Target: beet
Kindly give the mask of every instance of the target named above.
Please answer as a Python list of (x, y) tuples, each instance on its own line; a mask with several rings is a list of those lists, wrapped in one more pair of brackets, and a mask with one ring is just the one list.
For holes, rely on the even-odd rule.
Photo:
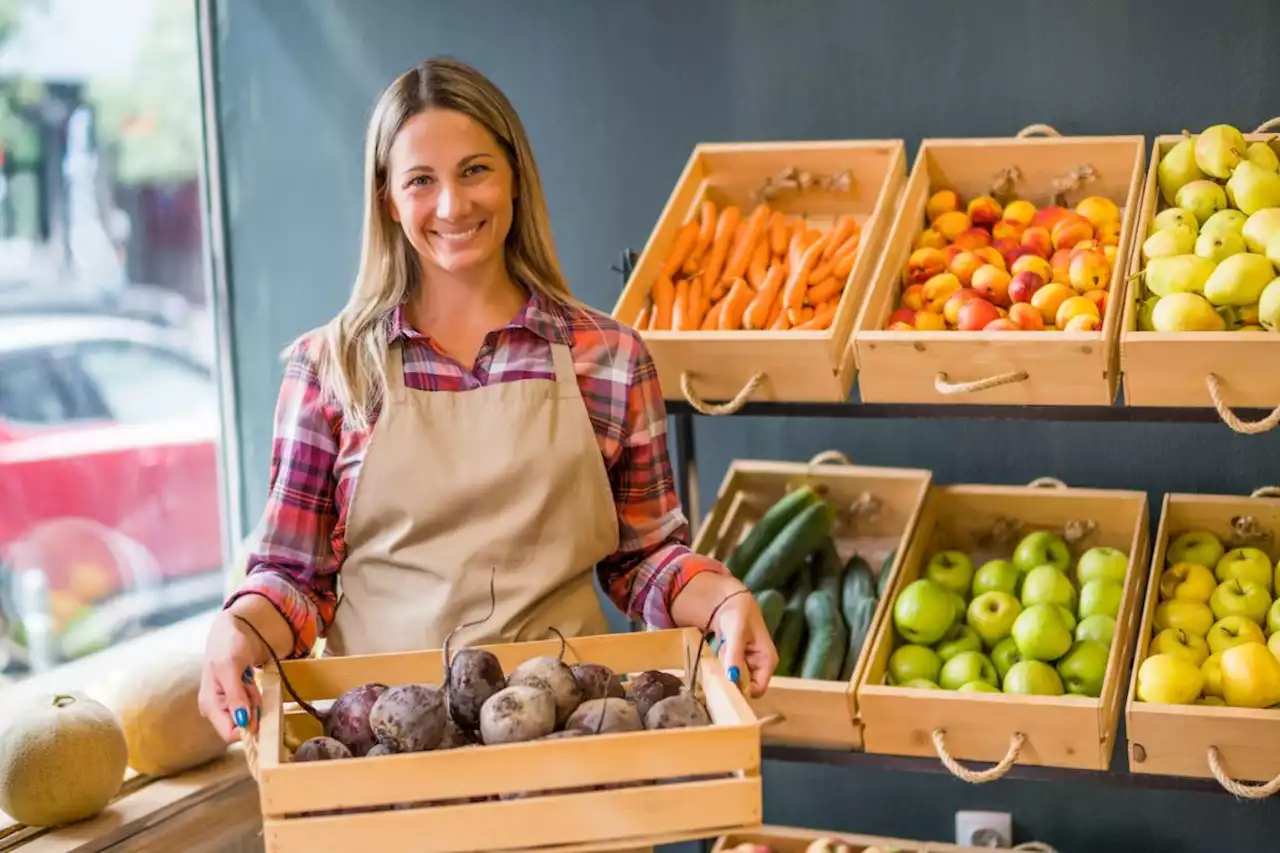
[(605, 734), (638, 731), (643, 729), (643, 723), (636, 707), (626, 699), (606, 698), (587, 700), (577, 708), (566, 723), (566, 731), (577, 729), (592, 734)]
[(663, 729), (705, 726), (712, 722), (706, 710), (693, 694), (687, 691), (683, 691), (677, 695), (662, 699), (651, 706), (644, 719), (645, 729)]
[(583, 691), (583, 702), (608, 697), (625, 698), (625, 692), (620, 678), (608, 667), (593, 663), (577, 663), (570, 666), (573, 677)]
[(541, 740), (554, 740), (565, 739), (584, 736), (589, 733), (581, 729), (571, 728), (567, 728), (563, 730), (556, 731), (542, 737)]
[(415, 752), (433, 749), (441, 742), (445, 730), (446, 714), (443, 692), (433, 685), (413, 683), (390, 687), (381, 694), (370, 710), (369, 723), (374, 734), (380, 742), (392, 746), (396, 752)]
[(447, 692), (449, 714), (458, 726), (467, 731), (474, 732), (480, 728), (480, 708), (494, 694), (506, 686), (506, 677), (496, 656), (489, 651), (478, 649), (461, 649), (453, 656), (449, 665)]
[(320, 736), (311, 738), (303, 742), (294, 753), (292, 760), (296, 762), (322, 761), (344, 759), (353, 757), (351, 751), (341, 742), (332, 738)]
[(443, 736), (436, 749), (441, 750), (475, 745), (476, 741), (471, 734), (463, 730), (451, 719), (446, 719)]
[(372, 757), (382, 755), (386, 755), (397, 754), (397, 750), (389, 744), (384, 742), (380, 742), (376, 744), (367, 752), (365, 757)]
[(630, 698), (635, 704), (641, 718), (645, 720), (651, 707), (661, 700), (678, 695), (683, 688), (683, 681), (677, 676), (657, 670), (649, 670), (639, 674), (630, 683)]
[(570, 667), (557, 657), (543, 656), (524, 661), (512, 672), (508, 679), (508, 686), (516, 686), (540, 682), (549, 687), (555, 702), (555, 727), (562, 727), (572, 713), (583, 701), (583, 691), (576, 680)]
[(365, 756), (377, 741), (369, 722), (369, 716), (375, 702), (388, 687), (378, 683), (369, 683), (349, 690), (339, 696), (325, 716), (324, 723), (324, 734), (344, 744), (354, 756)]
[(553, 693), (543, 682), (514, 685), (503, 689), (494, 694), (481, 708), (480, 725), (481, 740), (485, 744), (511, 743), (538, 739), (554, 731), (556, 727), (556, 707)]

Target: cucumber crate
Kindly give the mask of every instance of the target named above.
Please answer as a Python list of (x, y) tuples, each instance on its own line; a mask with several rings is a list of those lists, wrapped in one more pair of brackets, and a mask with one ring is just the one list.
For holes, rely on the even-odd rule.
[[(937, 757), (956, 776), (976, 782), (998, 778), (1016, 763), (1100, 770), (1109, 767), (1148, 561), (1147, 496), (1143, 492), (1072, 488), (1048, 479), (1033, 486), (955, 485), (931, 489), (909, 548), (892, 587), (857, 697), (868, 753)], [(959, 758), (996, 764), (976, 773), (957, 764)], [(907, 588), (901, 623), (892, 610)], [(1072, 656), (1085, 639), (1094, 642), (1080, 659)], [(1087, 593), (1080, 577), (1099, 582)], [(994, 569), (980, 570), (994, 561), (1005, 561)], [(1106, 617), (1088, 622), (1079, 615)]]
[[(863, 743), (852, 686), (867, 663), (871, 639), (886, 608), (881, 594), (901, 561), (931, 481), (930, 471), (858, 466), (836, 451), (827, 451), (804, 463), (763, 460), (733, 460), (721, 484), (714, 505), (695, 538), (694, 550), (725, 562), (754, 589), (783, 660), (765, 695), (748, 700), (762, 724), (762, 737), (767, 742), (856, 750)], [(813, 677), (800, 677), (807, 669)]]

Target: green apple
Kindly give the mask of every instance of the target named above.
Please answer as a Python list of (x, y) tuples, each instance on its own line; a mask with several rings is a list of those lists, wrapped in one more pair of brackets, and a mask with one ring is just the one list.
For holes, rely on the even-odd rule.
[(998, 684), (998, 674), (992, 662), (980, 652), (968, 651), (959, 654), (944, 663), (939, 680), (942, 689), (955, 690), (964, 684), (973, 681), (984, 681), (994, 685)]
[(1118, 617), (1124, 590), (1120, 584), (1108, 580), (1094, 579), (1085, 583), (1081, 589), (1078, 614), (1082, 618), (1101, 614)]
[(1054, 605), (1059, 611), (1064, 623), (1069, 631), (1074, 632), (1077, 624), (1076, 614), (1073, 611), (1062, 605)]
[(941, 639), (954, 622), (957, 614), (953, 597), (947, 589), (928, 579), (917, 579), (906, 586), (899, 594), (894, 603), (893, 615), (895, 628), (908, 642), (923, 645), (929, 645)]
[(1160, 602), (1154, 612), (1154, 626), (1157, 631), (1167, 628), (1178, 628), (1199, 636), (1206, 636), (1215, 621), (1213, 613), (1208, 604), (1196, 601), (1176, 600)]
[(924, 576), (948, 590), (963, 595), (969, 592), (974, 574), (974, 566), (969, 556), (959, 550), (943, 550), (933, 555), (924, 570)]
[(891, 654), (888, 664), (888, 674), (893, 684), (903, 684), (913, 679), (921, 678), (936, 681), (941, 670), (942, 661), (934, 650), (922, 645), (908, 644), (899, 647)]
[(1250, 580), (1262, 586), (1270, 593), (1272, 589), (1272, 564), (1266, 553), (1259, 549), (1251, 547), (1243, 547), (1233, 549), (1225, 553), (1215, 566), (1215, 576), (1219, 583), (1233, 579)]
[(1066, 574), (1062, 571), (1050, 565), (1042, 565), (1031, 569), (1025, 576), (1022, 587), (1020, 601), (1024, 608), (1039, 604), (1057, 604), (1074, 611), (1076, 607), (1077, 599), (1076, 591)]
[(956, 623), (948, 631), (935, 647), (935, 651), (944, 663), (962, 652), (971, 651), (977, 652), (982, 650), (982, 641), (976, 632), (965, 623)]
[(1021, 539), (1014, 550), (1012, 561), (1019, 570), (1026, 573), (1041, 565), (1050, 565), (1065, 573), (1069, 568), (1071, 560), (1070, 550), (1060, 533), (1045, 530), (1032, 532)]
[(1078, 560), (1076, 570), (1078, 581), (1082, 586), (1092, 580), (1103, 580), (1122, 585), (1128, 572), (1129, 559), (1126, 553), (1118, 548), (1102, 546), (1087, 549)]
[(915, 678), (899, 686), (907, 688), (920, 689), (932, 689), (934, 690), (941, 689), (937, 683), (931, 680), (922, 678)]
[(985, 681), (972, 681), (960, 686), (958, 692), (984, 692), (1001, 693), (1000, 688)]
[(1264, 623), (1272, 601), (1269, 591), (1260, 584), (1250, 580), (1242, 580), (1237, 578), (1225, 581), (1217, 586), (1211, 597), (1209, 604), (1214, 616), (1219, 620), (1230, 615), (1242, 615), (1252, 620), (1260, 626)]
[(1161, 631), (1154, 637), (1150, 646), (1149, 654), (1171, 654), (1185, 657), (1198, 666), (1209, 656), (1211, 650), (1206, 639), (1175, 628), (1169, 628)]
[(1206, 531), (1187, 531), (1174, 537), (1167, 547), (1166, 554), (1167, 565), (1186, 562), (1194, 563), (1213, 569), (1225, 553), (1225, 549), (1221, 541), (1214, 533)]
[(967, 610), (968, 604), (964, 596), (954, 593), (950, 593), (953, 602), (955, 615), (953, 624), (963, 621)]
[(988, 592), (976, 597), (969, 605), (966, 616), (967, 625), (975, 631), (986, 648), (992, 648), (999, 642), (1010, 635), (1015, 622), (1022, 610), (1020, 603), (1013, 595), (1003, 592)]
[(1037, 660), (1022, 660), (1013, 665), (1003, 680), (1003, 692), (1030, 695), (1063, 695), (1064, 687), (1061, 678), (1056, 670), (1048, 664)]
[(1099, 641), (1108, 646), (1112, 644), (1116, 628), (1116, 619), (1110, 616), (1099, 614), (1081, 619), (1074, 632), (1074, 636), (1077, 641), (1086, 639)]
[(1022, 577), (1021, 573), (1010, 561), (999, 559), (984, 563), (977, 571), (972, 582), (972, 594), (975, 598), (983, 593), (995, 591), (1016, 595)]
[(1029, 606), (1021, 612), (1013, 624), (1012, 635), (1023, 658), (1028, 660), (1053, 661), (1065, 654), (1073, 642), (1072, 634), (1056, 605), (1042, 603)]
[(1002, 683), (1008, 672), (1014, 664), (1023, 659), (1013, 638), (1007, 637), (996, 645), (990, 654)]
[(1265, 644), (1266, 638), (1259, 624), (1246, 616), (1236, 614), (1223, 617), (1212, 626), (1207, 636), (1207, 643), (1210, 654), (1220, 654), (1228, 648), (1246, 643), (1253, 642)]
[(1066, 693), (1094, 697), (1099, 697), (1102, 689), (1110, 651), (1104, 644), (1091, 640), (1084, 640), (1075, 642), (1057, 664), (1057, 669), (1065, 688)]
[(1277, 599), (1268, 610), (1265, 628), (1268, 636), (1276, 632), (1280, 627), (1280, 599)]
[(1161, 600), (1171, 600), (1175, 599), (1201, 602), (1207, 604), (1218, 584), (1211, 568), (1196, 562), (1187, 561), (1175, 563), (1164, 570), (1160, 576), (1159, 585)]

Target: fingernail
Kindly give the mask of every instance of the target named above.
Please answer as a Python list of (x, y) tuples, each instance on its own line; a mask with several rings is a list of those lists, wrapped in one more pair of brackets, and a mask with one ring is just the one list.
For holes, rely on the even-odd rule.
[(252, 669), (251, 667), (244, 669), (243, 677), (247, 680), (252, 680), (253, 676)]
[(739, 667), (735, 666), (730, 666), (728, 670), (728, 676), (731, 681), (738, 682), (740, 677), (740, 672)]
[(234, 711), (233, 718), (237, 726), (242, 728), (247, 726), (249, 721), (247, 710), (244, 708), (238, 708)]

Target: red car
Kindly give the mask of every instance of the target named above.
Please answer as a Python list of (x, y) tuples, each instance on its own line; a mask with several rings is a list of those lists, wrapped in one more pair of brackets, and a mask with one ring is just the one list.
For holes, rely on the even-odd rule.
[[(190, 333), (141, 320), (105, 315), (32, 315), (0, 316), (0, 605), (10, 657), (37, 670), (105, 645), (165, 614), (217, 602), (222, 593), (223, 521), (219, 489), (220, 427), (217, 389), (213, 371), (189, 344)], [(53, 640), (27, 637), (33, 626), (51, 625)]]

